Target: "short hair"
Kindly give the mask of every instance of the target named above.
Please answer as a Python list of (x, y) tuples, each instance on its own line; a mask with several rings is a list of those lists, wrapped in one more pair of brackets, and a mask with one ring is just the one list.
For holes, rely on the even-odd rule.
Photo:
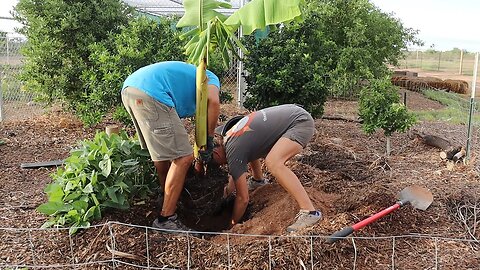
[(214, 145), (214, 148), (221, 146), (223, 146), (223, 136), (222, 136), (219, 134), (215, 134), (214, 137), (213, 141)]

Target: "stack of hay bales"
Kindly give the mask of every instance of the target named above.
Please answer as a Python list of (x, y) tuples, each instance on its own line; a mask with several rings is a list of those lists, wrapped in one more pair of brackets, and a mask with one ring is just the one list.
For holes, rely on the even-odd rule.
[(409, 90), (418, 92), (424, 89), (431, 88), (429, 89), (443, 90), (449, 92), (453, 92), (461, 94), (466, 94), (469, 86), (467, 82), (462, 80), (455, 80), (449, 79), (443, 80), (439, 78), (433, 77), (418, 77), (418, 74), (414, 72), (404, 71), (395, 71), (391, 79), (392, 84), (405, 88)]

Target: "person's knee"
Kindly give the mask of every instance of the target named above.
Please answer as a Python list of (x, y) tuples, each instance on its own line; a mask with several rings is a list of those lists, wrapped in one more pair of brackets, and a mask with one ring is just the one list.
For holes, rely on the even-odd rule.
[(191, 165), (194, 159), (193, 155), (189, 155), (181, 157), (180, 157), (174, 160), (173, 162), (176, 163), (177, 166), (187, 167)]
[(265, 164), (270, 173), (275, 176), (276, 175), (278, 174), (281, 169), (285, 166), (280, 160), (273, 158), (269, 158), (268, 156), (265, 160)]

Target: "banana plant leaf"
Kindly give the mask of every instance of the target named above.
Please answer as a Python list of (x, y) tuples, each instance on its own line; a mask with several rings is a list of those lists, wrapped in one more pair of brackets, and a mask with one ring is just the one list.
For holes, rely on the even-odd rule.
[(195, 26), (203, 30), (204, 30), (208, 21), (216, 17), (220, 18), (222, 21), (226, 19), (226, 16), (215, 10), (218, 9), (223, 8), (227, 9), (232, 7), (229, 3), (212, 0), (184, 0), (183, 3), (185, 10), (185, 15), (181, 18), (177, 24), (177, 27), (182, 27)]
[(252, 0), (234, 13), (223, 22), (232, 28), (232, 30), (235, 30), (242, 26), (243, 34), (248, 35), (257, 29), (263, 29), (267, 26), (299, 19), (301, 19), (300, 0)]

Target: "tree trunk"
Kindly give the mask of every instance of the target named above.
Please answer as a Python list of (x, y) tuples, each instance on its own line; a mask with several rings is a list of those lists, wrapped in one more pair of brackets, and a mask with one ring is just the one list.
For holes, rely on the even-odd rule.
[(390, 136), (386, 136), (386, 155), (389, 156), (390, 156), (391, 150), (391, 138)]

